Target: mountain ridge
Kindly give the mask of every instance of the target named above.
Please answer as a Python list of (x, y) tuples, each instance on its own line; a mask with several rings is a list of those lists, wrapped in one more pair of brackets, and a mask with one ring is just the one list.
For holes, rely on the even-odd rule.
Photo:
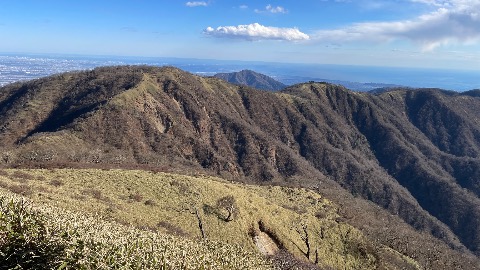
[[(397, 220), (357, 197), (371, 201), (400, 217), (418, 231), (435, 236), (452, 249), (465, 254), (478, 253), (480, 220), (477, 178), (480, 170), (479, 151), (475, 123), (477, 98), (459, 94), (447, 94), (433, 90), (398, 90), (375, 95), (352, 92), (345, 88), (324, 83), (308, 83), (291, 86), (280, 92), (272, 93), (229, 84), (219, 79), (198, 77), (174, 68), (132, 67), (110, 67), (84, 72), (63, 74), (22, 84), (14, 84), (3, 87), (0, 92), (0, 139), (2, 151), (0, 158), (4, 165), (27, 166), (34, 164), (62, 162), (89, 164), (149, 164), (153, 166), (170, 166), (188, 171), (207, 171), (230, 179), (267, 184), (295, 185), (310, 188), (338, 200), (350, 210), (349, 221), (359, 227), (377, 222), (391, 222), (401, 227), (406, 240), (420, 237)], [(372, 236), (381, 233), (382, 224), (363, 228)], [(385, 221), (366, 220), (358, 212), (369, 216), (377, 212)], [(471, 105), (465, 113), (471, 117), (465, 118), (461, 112), (463, 102)], [(431, 125), (442, 127), (445, 132), (434, 133), (429, 130)], [(412, 256), (419, 249), (410, 247), (402, 251)], [(388, 236), (396, 234), (392, 228), (382, 241), (388, 244)], [(434, 243), (426, 237), (422, 244)], [(429, 252), (421, 260), (434, 257)], [(364, 206), (363, 210), (356, 208), (356, 204)], [(404, 245), (397, 241), (389, 244)]]
[(278, 91), (284, 89), (286, 85), (266, 75), (250, 70), (242, 70), (238, 72), (224, 73), (218, 73), (214, 75), (214, 77), (222, 79), (226, 81), (237, 85), (241, 85), (248, 86), (258, 89), (272, 91)]

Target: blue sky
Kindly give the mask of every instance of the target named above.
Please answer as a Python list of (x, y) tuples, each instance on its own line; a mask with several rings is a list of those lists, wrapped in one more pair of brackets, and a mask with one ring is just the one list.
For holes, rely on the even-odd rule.
[(52, 53), (71, 54), (179, 57), (186, 58), (244, 60), (304, 63), (420, 67), (480, 70), (480, 0), (308, 0), (286, 1), (238, 0), (216, 0), (194, 1), (167, 0), (0, 0), (0, 52)]

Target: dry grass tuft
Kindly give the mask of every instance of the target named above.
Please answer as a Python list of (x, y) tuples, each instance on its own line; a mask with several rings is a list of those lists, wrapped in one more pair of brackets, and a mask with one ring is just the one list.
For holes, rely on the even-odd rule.
[(143, 200), (143, 196), (141, 194), (137, 193), (133, 194), (130, 194), (129, 196), (129, 200), (136, 202), (141, 202)]
[(54, 179), (50, 181), (49, 184), (53, 186), (58, 187), (62, 186), (64, 184), (62, 180), (58, 179)]
[(154, 200), (150, 199), (147, 200), (143, 203), (148, 206), (156, 206), (158, 205)]
[(8, 171), (1, 169), (0, 170), (0, 176), (9, 177), (10, 175)]
[(8, 188), (11, 192), (25, 196), (29, 196), (33, 194), (33, 190), (32, 189), (29, 185), (25, 184), (13, 184), (8, 187)]
[(17, 181), (21, 183), (26, 183), (31, 180), (33, 180), (36, 178), (28, 173), (21, 171), (16, 171), (18, 170), (14, 171), (13, 172), (10, 176), (11, 177), (15, 179)]

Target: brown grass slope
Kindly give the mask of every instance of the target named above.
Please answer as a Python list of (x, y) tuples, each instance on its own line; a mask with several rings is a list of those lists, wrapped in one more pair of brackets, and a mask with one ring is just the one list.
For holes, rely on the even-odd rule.
[[(181, 175), (130, 170), (66, 169), (44, 170), (34, 169), (0, 169), (0, 207), (5, 189), (18, 193), (22, 193), (38, 205), (54, 207), (80, 214), (95, 214), (98, 220), (110, 220), (120, 224), (133, 226), (139, 229), (176, 235), (177, 240), (185, 240), (189, 246), (210, 245), (207, 250), (191, 253), (188, 248), (171, 238), (169, 246), (178, 251), (186, 248), (183, 256), (177, 254), (171, 257), (177, 266), (166, 269), (201, 269), (202, 263), (205, 269), (272, 269), (270, 259), (261, 257), (260, 250), (282, 250), (271, 259), (299, 266), (303, 264), (306, 269), (376, 269), (388, 263), (380, 258), (384, 253), (408, 269), (418, 269), (418, 262), (384, 246), (372, 243), (359, 231), (346, 223), (339, 221), (338, 207), (315, 192), (304, 189), (269, 186), (247, 185), (223, 180), (215, 177), (201, 176), (192, 177)], [(223, 202), (230, 201), (235, 210), (232, 219), (227, 218)], [(194, 260), (202, 257), (215, 260), (216, 265), (210, 265)], [(116, 253), (116, 258), (127, 256), (123, 261), (129, 261), (128, 252)], [(181, 259), (190, 261), (187, 267), (180, 267)], [(271, 240), (269, 248), (262, 245), (265, 240)], [(282, 258), (282, 254), (292, 254), (296, 260), (291, 257)], [(303, 238), (308, 233), (308, 249)], [(6, 246), (0, 240), (0, 252)], [(163, 247), (156, 248), (158, 258)], [(105, 264), (110, 260), (98, 256)], [(153, 266), (136, 268), (161, 269)], [(224, 257), (219, 260), (218, 251), (222, 252)], [(97, 235), (102, 233), (88, 232), (87, 235)], [(126, 237), (118, 234), (110, 238)], [(4, 220), (0, 217), (0, 230)], [(292, 269), (305, 269), (300, 266)], [(93, 266), (86, 269), (98, 269)], [(19, 257), (21, 252), (14, 252)], [(108, 257), (113, 255), (101, 254)]]
[[(401, 90), (384, 93), (377, 96), (355, 93), (341, 87), (319, 83), (295, 85), (277, 93), (262, 92), (251, 88), (232, 85), (215, 78), (201, 78), (174, 68), (132, 67), (115, 67), (77, 73), (68, 73), (30, 82), (3, 87), (0, 92), (0, 143), (2, 147), (0, 161), (6, 164), (28, 165), (49, 163), (106, 164), (124, 166), (135, 164), (146, 164), (172, 170), (211, 172), (232, 179), (268, 184), (298, 185), (314, 189), (343, 206), (348, 222), (360, 228), (370, 237), (422, 262), (425, 267), (449, 268), (478, 264), (478, 260), (470, 257), (470, 252), (480, 253), (480, 206), (478, 190), (478, 171), (480, 167), (477, 151), (479, 143), (476, 124), (478, 100), (474, 97), (431, 90), (408, 91)], [(360, 198), (368, 199), (386, 209), (389, 213)], [(443, 241), (433, 240), (432, 235)]]

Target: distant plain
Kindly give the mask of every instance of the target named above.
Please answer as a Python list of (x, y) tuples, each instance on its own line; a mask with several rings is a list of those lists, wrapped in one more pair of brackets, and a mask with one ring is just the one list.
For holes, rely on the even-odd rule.
[(153, 57), (88, 56), (78, 55), (15, 54), (14, 54), (0, 53), (0, 86), (16, 81), (29, 80), (67, 71), (92, 69), (99, 66), (132, 65), (174, 66), (197, 75), (211, 76), (217, 73), (238, 71), (248, 69), (270, 76), (287, 85), (311, 81), (323, 81), (336, 84), (340, 84), (354, 91), (367, 91), (384, 87), (403, 86), (415, 88), (437, 88), (456, 91), (465, 91), (480, 88), (479, 72), (468, 70), (426, 69), (414, 68), (334, 65), (320, 64), (301, 64), (262, 62), (214, 60), (200, 59)]

